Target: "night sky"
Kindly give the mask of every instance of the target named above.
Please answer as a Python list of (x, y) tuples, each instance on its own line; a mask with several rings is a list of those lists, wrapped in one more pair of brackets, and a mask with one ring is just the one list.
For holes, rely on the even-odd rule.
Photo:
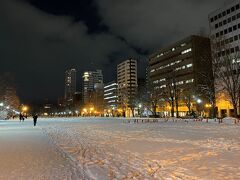
[(104, 81), (107, 82), (116, 79), (116, 65), (123, 60), (132, 57), (139, 60), (139, 74), (143, 77), (148, 55), (158, 49), (180, 39), (192, 34), (206, 34), (209, 32), (208, 27), (208, 14), (212, 11), (217, 9), (223, 5), (224, 0), (116, 0), (0, 0), (0, 72), (13, 72), (15, 76), (19, 97), (25, 102), (47, 98), (52, 100), (63, 95), (64, 89), (64, 73), (67, 68), (76, 68), (78, 72), (78, 89), (80, 90), (81, 73), (85, 70), (102, 69), (104, 74)]

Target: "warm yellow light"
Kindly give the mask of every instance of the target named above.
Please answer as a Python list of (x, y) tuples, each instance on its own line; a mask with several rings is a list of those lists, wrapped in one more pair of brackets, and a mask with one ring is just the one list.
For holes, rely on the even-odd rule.
[(87, 112), (87, 109), (85, 108), (82, 110), (85, 112)]
[(24, 112), (28, 111), (28, 107), (27, 106), (23, 106), (22, 109), (23, 113)]
[(212, 105), (210, 104), (206, 104), (205, 107), (208, 108), (212, 107)]
[(90, 107), (90, 111), (93, 111), (94, 110), (93, 106), (91, 109)]

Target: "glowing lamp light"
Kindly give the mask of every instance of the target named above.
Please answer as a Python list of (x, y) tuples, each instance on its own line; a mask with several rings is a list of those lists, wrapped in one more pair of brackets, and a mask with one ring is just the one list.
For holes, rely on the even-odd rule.
[(3, 107), (5, 105), (2, 103), (0, 103), (0, 106)]
[(213, 106), (210, 104), (206, 104), (205, 107), (207, 108), (211, 108)]
[(28, 108), (27, 106), (23, 106), (22, 111), (25, 112), (29, 109)]
[(203, 102), (202, 101), (201, 99), (197, 99), (197, 103), (199, 104)]

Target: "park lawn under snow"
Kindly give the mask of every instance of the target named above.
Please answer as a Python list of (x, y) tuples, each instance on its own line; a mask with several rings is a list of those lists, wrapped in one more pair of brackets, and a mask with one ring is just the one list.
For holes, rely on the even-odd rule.
[[(82, 171), (80, 171), (67, 155), (55, 146), (46, 134), (45, 135), (40, 127), (33, 127), (32, 120), (27, 119), (24, 123), (17, 120), (5, 121), (0, 121), (0, 180), (40, 180), (75, 179), (86, 179), (87, 175)], [(43, 125), (47, 123), (42, 123)]]
[(172, 121), (165, 122), (165, 119), (161, 119), (158, 123), (123, 123), (123, 119), (117, 119), (111, 118), (107, 119), (103, 118), (84, 118), (80, 119), (63, 119), (41, 120), (47, 123), (40, 124), (45, 133), (51, 138), (55, 145), (68, 154), (71, 159), (77, 164), (79, 169), (87, 173), (89, 178), (98, 179), (197, 179), (239, 179), (240, 175), (240, 126), (226, 121), (222, 124), (212, 121), (208, 123), (204, 122), (194, 122), (191, 120), (187, 123), (183, 121), (172, 122)]

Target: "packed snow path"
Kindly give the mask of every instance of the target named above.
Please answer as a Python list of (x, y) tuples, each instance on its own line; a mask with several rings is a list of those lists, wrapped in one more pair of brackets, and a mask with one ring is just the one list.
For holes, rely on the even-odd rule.
[(0, 179), (3, 180), (7, 179), (8, 180), (16, 179), (21, 180), (35, 179), (40, 180), (75, 179), (85, 179), (83, 173), (79, 171), (75, 164), (62, 152), (53, 145), (49, 138), (43, 133), (41, 127), (33, 127), (32, 121), (28, 120), (23, 123), (16, 121), (1, 121), (0, 124)]

